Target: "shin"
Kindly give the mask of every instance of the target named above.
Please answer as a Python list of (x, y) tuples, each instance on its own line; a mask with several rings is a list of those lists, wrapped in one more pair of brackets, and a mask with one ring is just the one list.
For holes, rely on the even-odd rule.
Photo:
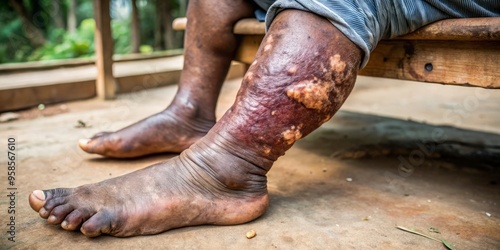
[(330, 119), (343, 103), (353, 88), (362, 54), (361, 50), (325, 19), (310, 13), (294, 10), (287, 10), (280, 13), (271, 26), (258, 52), (255, 60), (244, 77), (242, 87), (238, 94), (236, 102), (216, 126), (215, 131), (245, 147), (243, 151), (274, 161), (293, 145), (295, 141), (305, 136)]

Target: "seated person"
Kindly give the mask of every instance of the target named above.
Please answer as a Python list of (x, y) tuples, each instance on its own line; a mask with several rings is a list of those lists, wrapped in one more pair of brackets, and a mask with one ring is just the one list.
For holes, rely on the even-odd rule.
[[(51, 224), (59, 224), (66, 230), (80, 229), (83, 234), (90, 237), (106, 234), (122, 237), (160, 233), (173, 228), (205, 224), (228, 225), (248, 222), (262, 215), (267, 209), (269, 202), (266, 174), (276, 160), (286, 152), (296, 141), (312, 132), (331, 118), (344, 102), (353, 88), (358, 70), (366, 64), (372, 51), (380, 39), (406, 34), (424, 25), (441, 19), (480, 16), (498, 16), (500, 11), (493, 1), (473, 1), (403, 0), (297, 1), (193, 0), (189, 2), (185, 44), (185, 62), (176, 96), (165, 110), (114, 133), (100, 133), (90, 139), (82, 139), (79, 144), (84, 151), (111, 157), (126, 158), (162, 152), (177, 152), (179, 156), (123, 176), (75, 188), (63, 188), (33, 191), (29, 198), (30, 206)], [(234, 104), (216, 124), (215, 108), (220, 89), (237, 47), (237, 40), (232, 31), (233, 25), (242, 18), (251, 17), (258, 6), (266, 10), (267, 32), (254, 61), (246, 73)]]

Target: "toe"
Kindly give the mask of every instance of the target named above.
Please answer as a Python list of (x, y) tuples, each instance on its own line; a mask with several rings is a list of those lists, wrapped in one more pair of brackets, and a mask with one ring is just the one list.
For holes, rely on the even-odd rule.
[(110, 233), (111, 227), (111, 218), (107, 212), (101, 211), (100, 211), (85, 222), (80, 229), (81, 232), (88, 237), (95, 237), (100, 235), (103, 233)]
[(100, 132), (96, 134), (89, 139), (93, 140), (99, 137), (105, 136), (111, 134), (111, 132)]
[(65, 202), (68, 197), (69, 196), (73, 193), (73, 189), (69, 188), (55, 188), (57, 189), (44, 190), (45, 198), (46, 201), (44, 207), (45, 208), (50, 210), (56, 206), (60, 205)]
[(85, 208), (78, 208), (69, 213), (66, 217), (61, 224), (61, 227), (67, 230), (76, 230), (80, 225), (91, 217), (94, 213), (94, 212), (89, 209)]
[(52, 210), (49, 217), (47, 221), (52, 224), (60, 224), (65, 218), (68, 214), (74, 210), (74, 208), (73, 206), (68, 204), (63, 204), (65, 205), (58, 206), (53, 209)]
[(93, 141), (90, 139), (80, 139), (78, 142), (79, 145), (81, 149), (88, 153), (94, 153), (94, 151), (91, 142)]
[(45, 193), (41, 190), (36, 190), (32, 192), (29, 197), (29, 203), (32, 209), (37, 212), (42, 208), (45, 203), (45, 197), (46, 199)]
[(37, 190), (33, 191), (29, 198), (29, 202), (31, 207), (40, 214), (41, 217), (47, 219), (49, 216), (53, 208), (66, 203), (67, 197), (71, 192), (70, 189), (56, 188), (58, 189), (44, 190)]
[(98, 154), (102, 155), (106, 155), (114, 151), (113, 149), (118, 143), (120, 141), (117, 136), (112, 133), (106, 132), (102, 132), (89, 139), (79, 139), (79, 145), (81, 149), (88, 153)]
[(103, 149), (98, 147), (103, 144), (105, 139), (112, 132), (100, 132), (89, 138), (91, 139), (86, 138), (80, 139), (78, 142), (79, 146), (85, 151), (89, 153), (99, 153), (99, 151), (103, 151), (101, 150)]

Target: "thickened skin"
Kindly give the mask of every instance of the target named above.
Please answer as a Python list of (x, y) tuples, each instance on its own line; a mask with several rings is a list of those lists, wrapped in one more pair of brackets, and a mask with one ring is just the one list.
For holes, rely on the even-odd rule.
[(361, 51), (326, 20), (313, 14), (295, 10), (287, 10), (280, 13), (274, 21), (260, 48), (255, 61), (245, 75), (242, 86), (233, 105), (213, 128), (202, 138), (175, 158), (126, 175), (94, 184), (86, 185), (72, 189), (56, 189), (33, 192), (29, 198), (31, 207), (52, 224), (60, 224), (64, 229), (73, 230), (80, 228), (81, 232), (90, 237), (106, 234), (117, 236), (129, 236), (159, 233), (173, 228), (204, 224), (237, 224), (253, 220), (264, 213), (269, 203), (266, 182), (266, 175), (275, 160), (293, 145), (295, 141), (307, 135), (329, 119), (343, 103), (352, 89), (361, 58)]
[[(228, 112), (234, 115), (236, 120), (220, 121), (221, 125), (231, 131), (239, 131), (233, 135), (238, 141), (247, 142), (247, 147), (251, 145), (265, 157), (275, 160), (291, 147), (295, 141), (305, 136), (330, 119), (343, 103), (353, 88), (357, 70), (359, 65), (361, 53), (358, 48), (323, 18), (320, 22), (310, 22), (304, 28), (301, 24), (284, 22), (279, 17), (272, 26), (272, 31), (268, 33), (263, 42), (254, 62), (249, 69), (243, 80), (243, 87), (239, 93), (235, 104)], [(298, 16), (307, 16), (314, 20), (319, 19), (316, 16), (304, 13)]]

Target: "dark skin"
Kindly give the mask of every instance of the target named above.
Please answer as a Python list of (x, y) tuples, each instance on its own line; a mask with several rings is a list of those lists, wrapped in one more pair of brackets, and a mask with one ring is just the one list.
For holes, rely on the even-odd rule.
[(255, 6), (247, 1), (194, 1), (188, 6), (187, 16), (189, 20), (186, 30), (185, 43), (185, 61), (179, 84), (179, 89), (172, 103), (164, 110), (116, 132), (101, 132), (88, 139), (80, 139), (79, 144), (84, 151), (110, 157), (121, 158), (129, 158), (164, 152), (180, 153), (205, 135), (215, 123), (215, 109), (219, 93), (237, 47), (237, 39), (232, 31), (235, 22), (243, 18), (252, 16)]
[(30, 196), (30, 206), (51, 224), (60, 224), (64, 229), (71, 230), (80, 229), (83, 234), (90, 237), (106, 234), (123, 237), (128, 236), (160, 233), (173, 228), (204, 224), (226, 225), (243, 223), (255, 219), (265, 212), (269, 203), (266, 175), (275, 161), (299, 139), (307, 135), (332, 117), (348, 96), (353, 87), (357, 70), (363, 53), (327, 20), (313, 14), (296, 10), (285, 10), (278, 15), (271, 26), (257, 54), (256, 59), (247, 72), (234, 104), (208, 133), (177, 157), (126, 175), (101, 182), (69, 189), (36, 190)]

